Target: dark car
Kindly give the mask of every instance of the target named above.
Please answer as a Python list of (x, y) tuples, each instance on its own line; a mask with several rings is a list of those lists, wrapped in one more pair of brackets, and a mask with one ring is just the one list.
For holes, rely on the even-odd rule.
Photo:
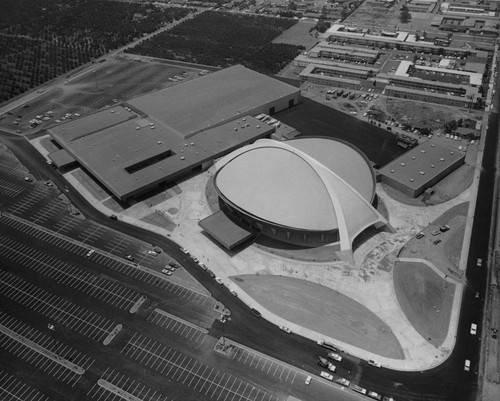
[(254, 308), (251, 309), (251, 310), (254, 315), (260, 318), (261, 317), (261, 313), (257, 310)]
[(215, 278), (216, 277), (214, 273), (210, 270), (207, 270), (208, 273), (211, 278)]

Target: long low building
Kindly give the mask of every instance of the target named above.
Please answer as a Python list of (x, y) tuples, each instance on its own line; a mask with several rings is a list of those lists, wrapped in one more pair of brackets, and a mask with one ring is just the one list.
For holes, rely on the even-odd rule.
[(133, 99), (122, 105), (118, 105), (49, 129), (49, 134), (62, 150), (48, 156), (55, 162), (68, 162), (72, 158), (113, 195), (120, 200), (126, 200), (152, 190), (163, 184), (179, 178), (193, 171), (206, 168), (215, 159), (257, 139), (271, 135), (275, 129), (251, 116), (261, 113), (271, 114), (300, 103), (300, 89), (240, 66), (234, 66), (205, 76)]
[(430, 140), (414, 148), (385, 166), (379, 170), (383, 182), (409, 196), (414, 198), (420, 195), (428, 188), (434, 185), (465, 162), (465, 157), (464, 153), (454, 149), (439, 145)]

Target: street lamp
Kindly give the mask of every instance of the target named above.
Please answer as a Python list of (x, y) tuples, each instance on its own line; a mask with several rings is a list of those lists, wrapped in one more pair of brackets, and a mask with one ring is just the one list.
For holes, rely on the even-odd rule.
[(97, 81), (96, 72), (97, 71), (93, 70), (94, 80), (95, 80), (96, 92), (98, 92), (98, 85)]
[(222, 324), (222, 343), (224, 349), (225, 347), (225, 328), (226, 316), (222, 314), (220, 320)]

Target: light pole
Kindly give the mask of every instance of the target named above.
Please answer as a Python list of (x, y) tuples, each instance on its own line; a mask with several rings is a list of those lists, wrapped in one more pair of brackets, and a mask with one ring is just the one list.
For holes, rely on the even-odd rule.
[(93, 70), (94, 80), (95, 80), (96, 92), (98, 92), (98, 85), (97, 81), (96, 72), (97, 71)]
[(226, 316), (222, 314), (220, 320), (222, 324), (222, 343), (224, 349), (225, 347), (225, 328)]

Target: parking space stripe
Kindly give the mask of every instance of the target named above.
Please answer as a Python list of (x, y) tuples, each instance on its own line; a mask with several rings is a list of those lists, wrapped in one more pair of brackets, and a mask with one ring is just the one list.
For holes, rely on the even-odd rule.
[(102, 341), (109, 335), (116, 324), (110, 320), (48, 292), (37, 287), (10, 273), (0, 270), (0, 293), (19, 303), (31, 308), (36, 312), (40, 313), (55, 321), (65, 325), (96, 341)]
[[(142, 335), (135, 334), (123, 348), (121, 352), (143, 365), (150, 363), (151, 359), (149, 357), (145, 363), (146, 356), (151, 356), (158, 361), (150, 365), (155, 371), (165, 375), (178, 382), (185, 383), (191, 388), (193, 382), (195, 382), (193, 389), (201, 393), (208, 394), (213, 398), (224, 400), (229, 396), (236, 401), (254, 401), (255, 397), (249, 397), (244, 393), (240, 392), (240, 388), (247, 388), (247, 382), (231, 374), (213, 369), (207, 374), (207, 366), (201, 362), (194, 359), (177, 351), (173, 351), (167, 346)], [(262, 393), (266, 400), (273, 401), (278, 400), (272, 394), (258, 388), (258, 394)], [(198, 377), (197, 381), (193, 380)]]
[(8, 373), (1, 369), (0, 370), (0, 399), (4, 400), (33, 401), (49, 401), (50, 399), (48, 396), (43, 394), (37, 390), (29, 386), (13, 375)]

